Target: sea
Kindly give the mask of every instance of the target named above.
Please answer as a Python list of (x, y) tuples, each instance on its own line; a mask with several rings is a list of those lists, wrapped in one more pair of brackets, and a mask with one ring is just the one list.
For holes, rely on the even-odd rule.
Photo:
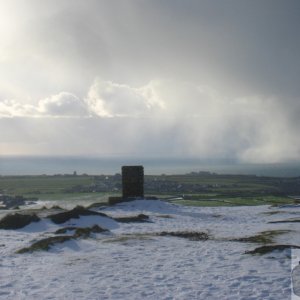
[(102, 175), (113, 175), (117, 173), (121, 173), (121, 167), (125, 165), (143, 165), (145, 174), (147, 175), (176, 174), (185, 174), (193, 172), (207, 172), (221, 174), (233, 174), (262, 176), (281, 177), (300, 177), (300, 162), (294, 163), (253, 164), (246, 164), (229, 161), (223, 161), (203, 160), (191, 158), (147, 158), (125, 157), (67, 157), (15, 156), (0, 156), (0, 176), (43, 175), (71, 174), (75, 174)]

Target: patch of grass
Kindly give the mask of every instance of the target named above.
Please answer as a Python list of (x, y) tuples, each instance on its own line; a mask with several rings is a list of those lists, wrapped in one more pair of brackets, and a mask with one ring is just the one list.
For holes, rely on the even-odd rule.
[(52, 222), (53, 222), (57, 224), (61, 224), (73, 218), (77, 219), (81, 216), (89, 216), (94, 215), (107, 217), (109, 218), (106, 214), (89, 210), (81, 206), (76, 206), (74, 209), (51, 215), (50, 215), (46, 217), (52, 220)]
[(225, 197), (219, 194), (219, 196), (210, 200), (203, 200), (202, 197), (198, 198), (193, 196), (192, 199), (194, 200), (176, 200), (171, 202), (174, 203), (187, 206), (203, 206), (207, 207), (222, 206), (245, 206), (268, 205), (273, 205), (290, 204), (294, 203), (294, 200), (287, 197), (271, 196), (255, 197), (257, 196), (249, 197)]
[(27, 197), (38, 197), (39, 200), (46, 201), (57, 201), (61, 200), (68, 201), (86, 201), (90, 203), (93, 202), (102, 202), (103, 200), (103, 203), (107, 202), (107, 199), (110, 194), (109, 192), (92, 192), (88, 193), (82, 192), (74, 192), (70, 193), (66, 192), (62, 192), (52, 191), (54, 192), (42, 193), (36, 195), (32, 194), (26, 194)]
[(244, 197), (235, 197), (233, 198), (223, 198), (224, 202), (230, 203), (231, 205), (240, 206), (251, 206), (263, 204), (261, 202), (254, 198)]
[(108, 202), (107, 201), (105, 202), (99, 202), (93, 203), (87, 206), (86, 209), (98, 208), (101, 207), (106, 206), (110, 206)]
[(176, 200), (171, 202), (173, 203), (186, 206), (199, 206), (208, 207), (225, 206), (232, 206), (232, 204), (230, 203), (225, 202), (221, 201), (207, 200), (196, 200), (198, 201), (194, 200)]
[(291, 230), (271, 230), (269, 231), (264, 231), (256, 235), (248, 237), (233, 239), (230, 241), (245, 242), (254, 243), (267, 244), (274, 243), (274, 238), (277, 236), (287, 233), (291, 232)]
[(188, 239), (192, 241), (199, 241), (208, 240), (209, 238), (208, 234), (204, 232), (190, 231), (174, 231), (166, 232), (164, 231), (156, 234), (159, 236), (167, 236), (184, 238)]
[(220, 218), (224, 216), (220, 214), (212, 214), (212, 217), (216, 218)]
[(183, 195), (184, 200), (210, 200), (218, 198), (221, 195), (219, 195), (215, 193), (204, 193), (198, 194), (194, 193), (196, 194), (184, 194), (184, 197)]
[(55, 210), (53, 209), (58, 210), (63, 210), (63, 208), (61, 208), (61, 207), (57, 205), (53, 205), (53, 206), (48, 209), (50, 209)]
[(38, 241), (34, 243), (29, 247), (23, 248), (17, 251), (16, 253), (19, 254), (30, 252), (39, 251), (47, 251), (53, 246), (60, 243), (64, 243), (65, 242), (73, 239), (84, 238), (89, 237), (91, 233), (100, 233), (108, 231), (107, 229), (102, 228), (97, 225), (92, 226), (94, 227), (88, 227), (84, 228), (78, 227), (66, 227), (56, 231), (55, 233), (59, 233), (60, 234), (65, 233), (69, 230), (75, 230), (74, 234), (72, 235), (56, 236), (46, 238)]
[(114, 220), (118, 222), (124, 223), (139, 222), (149, 222), (149, 216), (148, 216), (144, 214), (140, 214), (136, 216), (117, 217), (115, 217)]
[(285, 220), (271, 221), (267, 223), (273, 224), (280, 223), (300, 223), (300, 219), (298, 218), (293, 218)]
[(91, 232), (92, 233), (99, 233), (106, 232), (109, 230), (96, 225), (92, 226), (94, 227), (79, 227), (71, 226), (62, 228), (55, 231), (55, 234), (65, 234), (69, 231), (74, 231), (73, 237), (78, 237), (89, 236)]
[(127, 242), (131, 240), (150, 240), (154, 237), (163, 236), (175, 237), (184, 238), (188, 239), (192, 241), (204, 241), (209, 239), (209, 238), (208, 234), (204, 232), (190, 231), (172, 231), (168, 232), (164, 231), (162, 232), (142, 233), (128, 234), (116, 237), (103, 240), (103, 242), (108, 243), (112, 242), (110, 243), (118, 242), (123, 243)]
[(286, 213), (282, 211), (271, 211), (269, 212), (263, 212), (260, 214), (269, 215), (274, 215), (282, 213)]
[(263, 199), (266, 203), (267, 204), (274, 205), (272, 206), (277, 206), (285, 204), (294, 204), (295, 202), (295, 200), (288, 197), (278, 196), (274, 196), (271, 195), (263, 197)]
[(159, 214), (161, 215), (156, 215), (156, 217), (170, 219), (174, 218), (173, 217), (173, 216), (165, 214)]
[(98, 233), (107, 232), (108, 230), (97, 225), (95, 225), (92, 227), (78, 228), (77, 227), (73, 236), (76, 238), (81, 237), (89, 237), (91, 233)]
[(153, 234), (146, 234), (139, 233), (135, 234), (128, 234), (116, 237), (106, 239), (101, 242), (108, 243), (126, 243), (132, 240), (150, 240), (153, 238)]
[(278, 250), (278, 251), (282, 251), (286, 249), (292, 249), (290, 248), (300, 249), (300, 246), (292, 245), (265, 245), (260, 247), (253, 249), (255, 250), (247, 251), (246, 250), (245, 254), (259, 255), (263, 255)]
[(40, 221), (40, 219), (37, 215), (33, 214), (31, 215), (25, 215), (17, 213), (13, 214), (6, 215), (4, 218), (3, 217), (0, 221), (0, 229), (19, 229), (24, 227), (28, 225), (32, 222), (36, 222)]
[(30, 252), (39, 251), (47, 251), (51, 248), (50, 247), (56, 244), (65, 242), (70, 240), (74, 238), (73, 236), (53, 236), (55, 237), (51, 237), (43, 239), (34, 243), (29, 247), (23, 248), (17, 251), (16, 253), (19, 254)]
[(7, 194), (15, 194), (19, 195), (24, 194), (31, 194), (39, 197), (43, 194), (52, 193), (60, 193), (67, 189), (77, 185), (88, 185), (93, 184), (94, 180), (92, 176), (4, 176), (0, 178), (0, 190), (5, 190)]
[(77, 228), (78, 227), (70, 226), (68, 227), (61, 228), (55, 231), (55, 234), (65, 234), (69, 231), (75, 231)]

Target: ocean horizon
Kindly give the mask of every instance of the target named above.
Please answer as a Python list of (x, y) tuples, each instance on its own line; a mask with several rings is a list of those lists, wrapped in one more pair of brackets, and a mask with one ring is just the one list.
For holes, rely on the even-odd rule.
[(120, 172), (123, 165), (144, 165), (146, 175), (177, 174), (184, 174), (192, 172), (208, 172), (220, 174), (233, 174), (280, 177), (296, 177), (300, 176), (300, 163), (284, 163), (262, 164), (250, 164), (238, 163), (230, 161), (207, 161), (191, 158), (156, 158), (112, 157), (63, 157), (17, 156), (0, 156), (0, 176), (42, 175), (71, 174), (75, 172), (79, 175), (81, 174), (96, 175), (112, 175)]

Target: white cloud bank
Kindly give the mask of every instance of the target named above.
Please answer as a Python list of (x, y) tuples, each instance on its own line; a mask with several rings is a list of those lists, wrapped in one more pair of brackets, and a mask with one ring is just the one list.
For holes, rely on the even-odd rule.
[(164, 107), (164, 102), (156, 94), (155, 88), (152, 83), (149, 84), (140, 88), (134, 88), (127, 85), (104, 81), (95, 80), (88, 93), (88, 97), (84, 100), (90, 112), (97, 116), (104, 117), (139, 117), (148, 115), (157, 112)]
[(87, 97), (82, 100), (73, 94), (66, 92), (60, 93), (41, 100), (35, 105), (22, 103), (15, 100), (5, 100), (0, 103), (0, 118), (13, 117), (77, 117), (140, 117), (149, 115), (155, 113), (159, 113), (164, 107), (164, 102), (160, 97), (154, 81), (140, 88), (131, 87), (127, 85), (115, 83), (108, 81), (103, 81), (96, 79), (90, 88)]
[[(143, 155), (178, 156), (230, 159), (246, 162), (278, 162), (300, 159), (300, 143), (296, 138), (296, 126), (290, 124), (289, 114), (278, 99), (257, 96), (233, 99), (227, 97), (209, 88), (188, 83), (163, 80), (154, 80), (141, 87), (137, 87), (96, 79), (88, 90), (86, 97), (80, 98), (70, 93), (62, 92), (39, 101), (36, 105), (7, 100), (0, 102), (1, 125), (6, 131), (2, 139), (2, 154), (23, 154), (23, 150), (36, 154), (87, 154), (100, 155), (104, 153), (115, 153)], [(12, 140), (18, 141), (18, 151), (11, 149), (13, 144)], [(14, 129), (11, 124), (27, 124)]]
[(85, 104), (79, 98), (74, 95), (70, 93), (65, 92), (61, 92), (48, 98), (40, 100), (37, 105), (28, 104), (24, 104), (20, 102), (13, 100), (5, 100), (2, 102), (0, 102), (0, 118), (11, 117), (9, 118), (20, 117), (78, 117), (83, 116), (88, 114), (87, 108)]

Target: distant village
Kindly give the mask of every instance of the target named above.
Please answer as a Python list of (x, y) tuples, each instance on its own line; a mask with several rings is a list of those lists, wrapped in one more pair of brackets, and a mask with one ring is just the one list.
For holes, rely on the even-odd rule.
[[(193, 172), (183, 175), (148, 175), (144, 176), (144, 171), (142, 166), (129, 167), (122, 167), (122, 174), (118, 173), (114, 175), (92, 175), (82, 174), (78, 175), (76, 171), (71, 174), (41, 175), (36, 177), (42, 178), (57, 179), (61, 178), (70, 181), (74, 179), (74, 185), (70, 185), (63, 187), (58, 191), (61, 193), (108, 193), (114, 195), (122, 195), (123, 199), (125, 198), (138, 196), (138, 197), (162, 195), (176, 197), (180, 197), (183, 199), (189, 199), (195, 195), (218, 195), (224, 197), (247, 197), (268, 195), (287, 196), (300, 197), (300, 177), (291, 178), (261, 177), (253, 175), (223, 175), (207, 172)], [(43, 190), (36, 189), (22, 195), (15, 193), (9, 193), (4, 187), (0, 191), (0, 209), (6, 209), (15, 208), (29, 202), (38, 200), (40, 194), (45, 194)], [(18, 181), (18, 177), (16, 177), (16, 185)], [(84, 180), (87, 176), (90, 180)], [(45, 192), (51, 194), (51, 191)], [(35, 180), (33, 175), (33, 182)]]
[[(274, 194), (274, 185), (279, 194), (300, 194), (300, 178), (286, 178), (258, 177), (254, 175), (221, 175), (204, 171), (197, 172), (192, 172), (181, 176), (185, 178), (182, 183), (180, 180), (172, 180), (169, 175), (145, 176), (144, 181), (144, 190), (147, 195), (156, 194), (174, 194), (183, 196), (185, 194), (210, 193), (213, 191), (222, 190), (222, 194), (226, 190), (225, 194), (236, 195), (240, 194), (240, 186), (236, 177), (240, 177), (244, 180), (248, 178), (260, 183), (261, 184), (266, 183), (265, 188), (260, 189), (260, 194), (266, 194), (270, 193)], [(87, 185), (77, 185), (65, 190), (64, 192), (71, 193), (111, 192), (120, 193), (122, 189), (122, 175), (118, 173), (117, 174), (108, 176), (104, 175), (94, 176), (93, 184)], [(235, 181), (231, 184), (223, 184), (224, 177), (229, 178), (235, 176)], [(202, 182), (201, 178), (209, 178), (214, 179), (209, 183)], [(199, 180), (193, 180), (189, 182), (185, 179), (189, 177), (195, 177)], [(247, 196), (247, 192), (243, 192), (243, 196)], [(75, 171), (73, 176), (77, 176)], [(251, 196), (254, 192), (250, 192)]]
[[(207, 191), (211, 188), (216, 187), (223, 187), (218, 184), (203, 184), (195, 183), (197, 184), (178, 183), (174, 181), (167, 180), (163, 174), (159, 176), (145, 176), (144, 187), (145, 192), (149, 194), (180, 193), (192, 193), (203, 192)], [(64, 191), (70, 193), (76, 193), (107, 192), (120, 192), (122, 189), (122, 174), (114, 174), (116, 175), (108, 176), (102, 175), (98, 176), (94, 176), (94, 183), (90, 185), (78, 185)]]

